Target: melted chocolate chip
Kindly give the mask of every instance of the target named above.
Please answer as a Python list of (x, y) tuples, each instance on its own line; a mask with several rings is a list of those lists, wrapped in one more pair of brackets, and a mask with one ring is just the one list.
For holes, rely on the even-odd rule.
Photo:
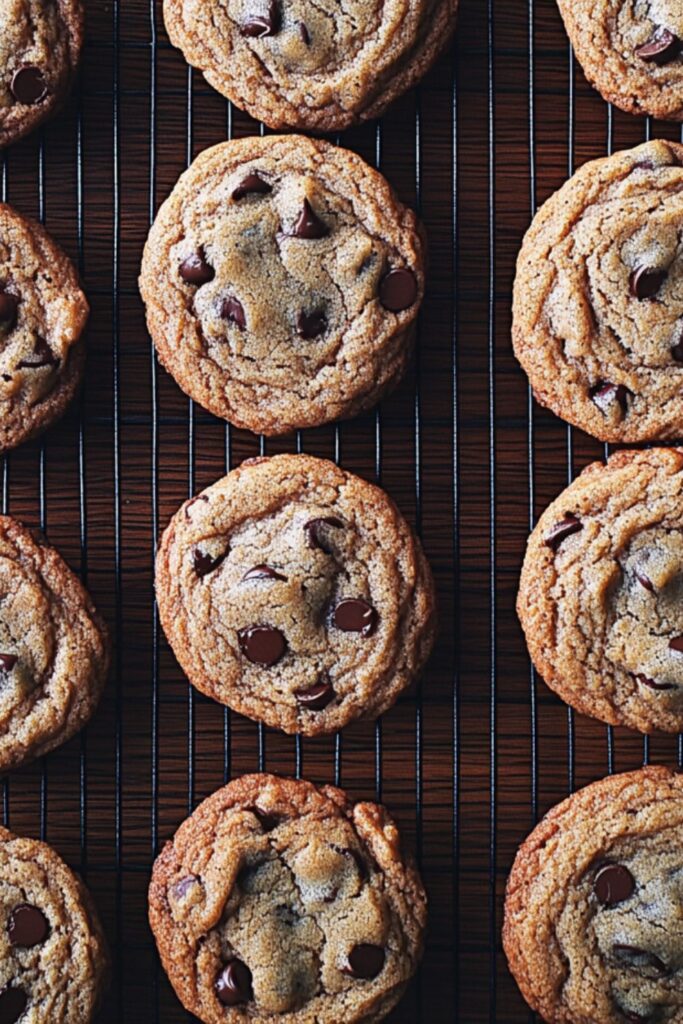
[(269, 579), (274, 580), (286, 581), (287, 577), (281, 574), (271, 567), (265, 564), (260, 564), (247, 571), (243, 577), (242, 581)]
[(279, 6), (277, 0), (271, 0), (268, 11), (265, 15), (250, 15), (240, 28), (243, 35), (254, 38), (261, 38), (274, 35), (280, 30), (281, 24), (281, 16)]
[(583, 525), (577, 517), (570, 513), (549, 530), (544, 537), (544, 543), (554, 551), (557, 551), (563, 541), (569, 536), (583, 529)]
[(683, 635), (678, 637), (672, 638), (669, 642), (668, 646), (670, 650), (680, 653), (683, 653)]
[(253, 999), (252, 982), (252, 976), (248, 967), (238, 959), (232, 959), (223, 969), (218, 976), (215, 985), (216, 994), (220, 1002), (226, 1006), (233, 1006), (248, 1002)]
[(265, 832), (270, 832), (280, 825), (284, 819), (278, 815), (264, 811), (257, 807), (252, 808), (252, 813), (256, 816)]
[(632, 295), (640, 300), (653, 298), (657, 293), (668, 276), (667, 270), (660, 270), (641, 265), (632, 272), (629, 279), (629, 287)]
[(14, 908), (10, 916), (7, 929), (9, 940), (12, 945), (26, 948), (38, 945), (45, 941), (49, 933), (49, 924), (45, 916), (39, 908), (29, 904), (20, 904)]
[(300, 311), (297, 318), (297, 332), (300, 337), (305, 340), (312, 340), (324, 333), (327, 328), (327, 319), (323, 313), (318, 310), (308, 314), (303, 311)]
[(310, 34), (306, 26), (303, 22), (299, 22), (299, 31), (300, 37), (306, 46), (310, 45)]
[(221, 317), (226, 320), (234, 324), (241, 329), (246, 328), (246, 317), (244, 308), (239, 300), (233, 296), (229, 296), (223, 300), (221, 307)]
[(381, 304), (390, 311), (400, 312), (409, 308), (415, 303), (418, 293), (418, 284), (414, 273), (408, 269), (395, 269), (390, 271), (385, 275), (380, 284), (379, 295)]
[(654, 585), (647, 575), (641, 570), (636, 570), (635, 573), (636, 578), (643, 587), (650, 592), (656, 591)]
[(330, 681), (321, 681), (307, 690), (303, 690), (295, 691), (295, 696), (299, 705), (306, 710), (316, 711), (321, 710), (328, 706), (335, 697), (335, 692)]
[(676, 688), (674, 684), (662, 683), (656, 681), (642, 674), (636, 674), (634, 677), (638, 683), (646, 686), (651, 689), (661, 691), (671, 690)]
[(18, 660), (18, 656), (11, 654), (0, 654), (0, 671), (5, 672), (10, 672), (14, 667)]
[(15, 1024), (23, 1014), (27, 1006), (28, 1000), (25, 992), (19, 988), (7, 987), (0, 994), (0, 1024)]
[(5, 291), (0, 291), (0, 325), (12, 327), (15, 323), (18, 304), (18, 299), (10, 293)]
[(377, 622), (377, 612), (372, 606), (362, 599), (347, 599), (339, 602), (334, 610), (334, 623), (337, 628), (347, 632), (359, 632), (366, 637), (371, 636), (375, 630)]
[(287, 643), (283, 634), (274, 627), (262, 625), (255, 625), (238, 630), (238, 638), (241, 650), (251, 662), (269, 667), (275, 665), (283, 656), (287, 649)]
[(596, 388), (591, 390), (590, 394), (593, 401), (603, 413), (607, 413), (614, 407), (615, 403), (619, 405), (624, 415), (627, 411), (628, 407), (628, 396), (632, 393), (624, 385), (607, 382), (599, 384)]
[(332, 554), (331, 550), (325, 541), (324, 532), (324, 527), (338, 528), (344, 528), (344, 523), (336, 517), (320, 517), (307, 522), (304, 527), (308, 535), (308, 543), (310, 548), (317, 548), (328, 554)]
[(663, 27), (645, 44), (635, 49), (635, 54), (644, 61), (662, 66), (675, 59), (681, 51), (682, 45), (681, 41), (674, 33)]
[(176, 899), (182, 899), (195, 884), (198, 881), (196, 875), (188, 875), (177, 882), (173, 888), (173, 893)]
[(600, 869), (596, 875), (594, 883), (594, 892), (600, 902), (606, 906), (614, 906), (628, 899), (633, 893), (635, 889), (635, 881), (631, 873), (624, 865), (616, 864), (607, 864)]
[(239, 201), (249, 195), (256, 194), (269, 194), (273, 188), (256, 173), (253, 172), (248, 174), (232, 192), (232, 200)]
[(18, 102), (27, 105), (33, 105), (41, 101), (47, 94), (47, 84), (43, 72), (37, 67), (33, 65), (24, 65), (14, 73), (11, 84), (11, 90)]
[(291, 232), (291, 236), (303, 239), (319, 239), (325, 237), (329, 234), (329, 229), (325, 223), (319, 218), (311, 206), (308, 200), (304, 198), (302, 210)]
[(678, 342), (671, 347), (671, 353), (674, 360), (678, 362), (683, 362), (683, 331), (680, 331), (679, 338)]
[(211, 281), (215, 277), (215, 272), (212, 266), (207, 262), (203, 246), (184, 259), (179, 268), (179, 272), (182, 279), (187, 283), (193, 285), (200, 286)]
[(214, 556), (204, 552), (203, 553), (199, 547), (195, 547), (193, 554), (193, 564), (195, 571), (200, 578), (205, 576), (214, 571), (224, 560), (228, 554), (227, 550), (221, 554)]
[(650, 972), (645, 976), (654, 977), (660, 977), (669, 973), (667, 967), (656, 954), (638, 947), (624, 944), (615, 944), (612, 948), (613, 954), (617, 960), (629, 967)]
[(46, 340), (39, 336), (35, 340), (34, 349), (35, 358), (22, 360), (17, 364), (17, 368), (37, 369), (49, 366), (58, 366), (59, 360), (54, 354)]
[(349, 954), (347, 966), (344, 968), (344, 972), (360, 979), (369, 980), (375, 978), (381, 971), (385, 962), (385, 950), (381, 947), (369, 944), (359, 944), (353, 947)]

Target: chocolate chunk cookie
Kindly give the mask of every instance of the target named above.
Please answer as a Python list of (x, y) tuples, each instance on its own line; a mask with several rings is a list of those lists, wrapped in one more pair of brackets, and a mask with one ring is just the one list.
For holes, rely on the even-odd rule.
[(272, 435), (352, 416), (371, 406), (400, 379), (409, 359), (417, 315), (424, 288), (424, 243), (416, 217), (400, 203), (385, 180), (354, 154), (325, 142), (289, 136), (246, 138), (224, 143), (202, 153), (180, 180), (158, 214), (145, 248), (140, 283), (149, 328), (162, 362), (189, 395), (213, 413), (251, 430)]
[(84, 886), (50, 846), (37, 840), (17, 836), (0, 827), (0, 1021), (4, 1024), (88, 1024), (92, 1020), (107, 980), (108, 958), (104, 936), (91, 899)]
[(211, 85), (250, 114), (274, 128), (286, 127), (320, 131), (340, 131), (352, 124), (379, 116), (395, 98), (414, 85), (426, 72), (449, 41), (454, 27), (458, 0), (346, 0), (331, 5), (305, 0), (208, 0), (164, 0), (165, 23), (172, 43), (180, 48), (188, 62), (201, 70)]
[(83, 11), (80, 0), (0, 0), (0, 149), (21, 138), (50, 116), (61, 105), (71, 86), (79, 60), (83, 37)]
[(0, 204), (0, 452), (11, 448), (41, 432), (62, 415), (81, 381), (85, 358), (85, 349), (82, 337), (89, 311), (75, 269), (67, 257), (40, 225), (23, 217), (6, 204)]
[(623, 724), (639, 730), (677, 732), (683, 730), (683, 448), (618, 452), (606, 463), (591, 464), (545, 511), (528, 542), (517, 605), (532, 659), (548, 685), (576, 709), (611, 724)]
[(104, 685), (108, 664), (108, 643), (106, 629), (82, 585), (57, 553), (41, 537), (7, 516), (0, 516), (0, 773), (16, 767), (44, 754), (67, 740), (83, 726), (93, 713)]
[(375, 717), (390, 707), (426, 662), (435, 634), (435, 598), (431, 573), (419, 543), (389, 497), (382, 490), (324, 460), (302, 455), (282, 455), (247, 461), (179, 509), (162, 537), (157, 559), (156, 588), (162, 626), (183, 669), (197, 689), (244, 714), (286, 731), (312, 735), (335, 731), (357, 717)]
[(683, 1019), (683, 986), (680, 921), (683, 902), (683, 778), (662, 767), (650, 767), (606, 778), (587, 786), (552, 809), (520, 847), (507, 884), (503, 941), (510, 968), (529, 1005), (552, 1024), (679, 1024)]
[(603, 441), (630, 442), (683, 437), (683, 252), (680, 236), (683, 219), (683, 145), (656, 140), (608, 158), (588, 163), (541, 208), (526, 236), (518, 261), (514, 291), (513, 338), (515, 353), (529, 377), (537, 400), (565, 419)]
[(372, 803), (352, 803), (343, 791), (328, 786), (318, 789), (310, 783), (263, 774), (237, 778), (203, 802), (183, 824), (155, 862), (149, 893), (150, 922), (164, 967), (183, 1006), (206, 1024), (236, 1024), (249, 1019), (294, 1024), (357, 1024), (382, 1020), (399, 1000), (421, 957), (427, 900), (417, 871), (402, 852), (397, 828), (384, 808)]
[(629, 113), (650, 114), (658, 118), (675, 121), (683, 121), (683, 8), (679, 0), (558, 0), (559, 7), (573, 47), (587, 77), (606, 99)]

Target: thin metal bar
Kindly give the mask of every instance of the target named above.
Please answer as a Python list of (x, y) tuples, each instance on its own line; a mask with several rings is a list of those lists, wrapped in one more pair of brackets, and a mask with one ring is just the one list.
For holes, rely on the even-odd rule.
[[(573, 48), (569, 44), (569, 77), (568, 100), (569, 104), (568, 119), (568, 177), (572, 176), (574, 172), (575, 109), (575, 62)], [(575, 768), (575, 734), (573, 709), (567, 705), (568, 778), (567, 783), (570, 794), (574, 790)], [(566, 432), (567, 472), (567, 484), (571, 483), (573, 476), (573, 427), (567, 423)]]

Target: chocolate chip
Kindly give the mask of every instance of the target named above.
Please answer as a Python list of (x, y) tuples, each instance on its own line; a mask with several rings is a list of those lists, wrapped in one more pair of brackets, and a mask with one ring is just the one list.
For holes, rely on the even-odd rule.
[(635, 881), (630, 871), (624, 865), (616, 864), (607, 864), (598, 871), (594, 883), (594, 892), (600, 902), (606, 906), (614, 906), (628, 899), (633, 893), (635, 889)]
[(381, 281), (379, 293), (381, 304), (387, 309), (394, 312), (400, 312), (409, 308), (415, 303), (418, 293), (418, 283), (415, 275), (410, 269), (395, 269), (388, 272)]
[(639, 683), (646, 686), (651, 689), (661, 691), (671, 690), (676, 688), (675, 684), (661, 683), (656, 681), (642, 674), (635, 674), (634, 678)]
[(231, 322), (241, 329), (246, 328), (246, 317), (244, 309), (240, 301), (232, 295), (223, 300), (221, 307), (221, 314), (222, 318)]
[(623, 944), (616, 944), (611, 948), (615, 958), (626, 965), (634, 968), (647, 970), (651, 973), (645, 976), (658, 977), (668, 974), (668, 969), (661, 959), (652, 952), (634, 946)]
[(306, 26), (303, 22), (299, 22), (299, 33), (302, 40), (306, 46), (310, 45), (310, 34)]
[(17, 297), (6, 291), (0, 291), (0, 324), (11, 327), (15, 323), (18, 304)]
[(14, 908), (10, 916), (7, 929), (10, 942), (13, 946), (26, 947), (32, 947), (44, 942), (48, 935), (50, 930), (48, 921), (40, 909), (30, 904), (20, 904)]
[(331, 554), (331, 550), (325, 541), (324, 532), (324, 527), (340, 528), (344, 528), (344, 523), (336, 517), (320, 517), (307, 522), (304, 527), (308, 535), (308, 543), (311, 548), (318, 548), (327, 554)]
[(228, 553), (228, 550), (216, 556), (211, 555), (201, 551), (200, 547), (195, 547), (193, 554), (193, 563), (195, 571), (200, 578), (205, 576), (214, 571), (224, 560)]
[(18, 656), (11, 654), (0, 654), (0, 671), (9, 672), (14, 668), (18, 660)]
[(669, 642), (669, 649), (679, 653), (683, 653), (683, 635), (678, 637), (672, 638)]
[(647, 590), (651, 592), (655, 591), (654, 585), (647, 575), (640, 570), (636, 570), (635, 573), (636, 578), (641, 585)]
[(239, 201), (249, 195), (254, 194), (266, 194), (272, 192), (272, 187), (256, 173), (254, 172), (248, 174), (232, 192), (232, 200)]
[(357, 944), (350, 952), (347, 965), (343, 972), (358, 978), (368, 980), (375, 978), (381, 971), (385, 962), (385, 953), (384, 948), (369, 944)]
[(14, 73), (11, 84), (11, 90), (18, 102), (28, 105), (34, 105), (44, 98), (47, 93), (47, 84), (43, 72), (37, 67), (33, 65), (24, 65)]
[(177, 882), (173, 887), (173, 893), (176, 899), (182, 899), (187, 893), (195, 884), (198, 881), (196, 875), (188, 875)]
[(248, 967), (238, 959), (232, 959), (223, 969), (218, 976), (215, 986), (217, 997), (224, 1006), (233, 1006), (251, 1001), (253, 997), (252, 984), (252, 976)]
[(672, 356), (675, 361), (679, 362), (683, 362), (683, 332), (681, 335), (681, 339), (676, 345), (672, 346), (671, 351)]
[(15, 1024), (25, 1011), (28, 1001), (26, 994), (22, 989), (9, 987), (4, 989), (0, 995), (0, 1024)]
[(303, 311), (300, 311), (297, 318), (297, 332), (300, 337), (305, 340), (312, 340), (324, 333), (327, 328), (327, 319), (323, 313), (318, 310), (308, 314)]
[(303, 239), (319, 239), (325, 237), (329, 234), (329, 229), (325, 223), (319, 218), (311, 206), (308, 200), (304, 198), (302, 210), (297, 220), (291, 233), (292, 236)]
[(271, 0), (267, 14), (263, 15), (250, 15), (241, 28), (242, 34), (249, 37), (260, 38), (274, 35), (279, 31), (281, 24), (281, 19), (279, 5), (275, 0)]
[(280, 825), (284, 819), (280, 816), (272, 813), (266, 812), (255, 806), (252, 811), (259, 821), (262, 827), (265, 832), (270, 832)]
[(250, 569), (243, 577), (241, 581), (246, 581), (256, 579), (271, 579), (283, 581), (287, 580), (286, 576), (279, 573), (271, 567), (265, 564), (260, 564)]
[(186, 283), (199, 286), (209, 282), (214, 278), (215, 272), (212, 266), (207, 262), (203, 246), (184, 259), (179, 268), (180, 275)]
[(674, 34), (666, 28), (661, 28), (647, 43), (635, 49), (635, 54), (646, 62), (656, 64), (660, 66), (664, 65), (676, 58), (681, 51), (682, 45), (681, 40)]
[(564, 539), (573, 534), (582, 530), (583, 526), (577, 517), (570, 513), (565, 518), (554, 525), (546, 534), (544, 538), (544, 543), (556, 552)]
[(35, 340), (34, 349), (35, 358), (22, 360), (17, 364), (17, 368), (22, 368), (35, 369), (50, 366), (58, 366), (59, 360), (54, 354), (46, 340), (39, 336)]
[(331, 683), (328, 681), (320, 681), (309, 689), (295, 691), (295, 696), (299, 705), (306, 710), (318, 711), (323, 709), (329, 705), (336, 695)]
[(377, 625), (377, 612), (372, 606), (362, 599), (346, 599), (338, 603), (334, 611), (334, 623), (339, 629), (349, 632), (359, 632), (366, 637), (371, 636)]
[(259, 664), (269, 667), (277, 663), (285, 653), (287, 648), (287, 642), (282, 633), (274, 627), (261, 625), (255, 625), (238, 630), (238, 638), (241, 650), (252, 663)]
[(619, 405), (624, 415), (627, 411), (628, 407), (628, 396), (632, 393), (623, 385), (606, 382), (600, 384), (589, 392), (594, 403), (600, 408), (602, 412), (607, 413), (613, 408), (615, 403)]
[(660, 270), (641, 265), (632, 272), (629, 279), (629, 286), (632, 295), (640, 300), (652, 298), (655, 296), (666, 279), (668, 275), (667, 270)]

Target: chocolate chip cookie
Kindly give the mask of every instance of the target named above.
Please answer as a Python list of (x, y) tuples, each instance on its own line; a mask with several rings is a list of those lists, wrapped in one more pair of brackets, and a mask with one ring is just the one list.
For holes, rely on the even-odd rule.
[(17, 836), (0, 827), (0, 1021), (4, 1024), (43, 1024), (88, 1024), (92, 1020), (107, 980), (108, 958), (104, 936), (91, 899), (84, 886), (51, 847), (37, 840)]
[(6, 204), (0, 204), (0, 452), (10, 449), (41, 432), (62, 415), (77, 389), (82, 377), (85, 358), (83, 334), (89, 310), (74, 267), (67, 257), (40, 225), (23, 217)]
[(454, 29), (458, 0), (348, 0), (331, 5), (305, 0), (210, 0), (204, 4), (193, 0), (164, 0), (165, 25), (172, 43), (181, 49), (188, 62), (202, 71), (210, 84), (244, 110), (274, 128), (286, 127), (327, 132), (340, 131), (355, 123), (378, 117), (395, 98), (417, 83), (448, 43)]
[(532, 658), (547, 684), (576, 709), (611, 724), (623, 724), (643, 732), (683, 730), (683, 448), (619, 452), (604, 463), (591, 464), (545, 511), (530, 538), (523, 567), (517, 607)]
[(69, 92), (78, 65), (83, 39), (83, 10), (80, 0), (0, 0), (0, 149), (27, 134), (55, 112)]
[(106, 628), (95, 610), (88, 594), (57, 552), (39, 536), (8, 516), (0, 516), (0, 773), (15, 768), (46, 753), (67, 740), (87, 722), (97, 705), (105, 680), (108, 664), (108, 644)]
[(606, 99), (629, 113), (650, 114), (658, 118), (675, 121), (683, 121), (683, 8), (679, 0), (558, 0), (559, 7), (573, 47), (587, 77)]
[(683, 778), (662, 767), (649, 767), (594, 782), (554, 807), (521, 845), (507, 883), (503, 942), (511, 971), (529, 1005), (551, 1024), (677, 1024), (683, 1021), (683, 979), (681, 973), (680, 922), (683, 899)]
[(149, 329), (162, 362), (189, 395), (213, 413), (256, 432), (274, 435), (347, 417), (370, 407), (402, 376), (410, 356), (416, 319), (424, 288), (424, 242), (416, 216), (400, 203), (385, 180), (353, 153), (321, 141), (289, 136), (246, 138), (224, 143), (202, 153), (180, 180), (158, 214), (145, 248), (140, 283)]
[(683, 217), (683, 145), (655, 140), (607, 158), (588, 163), (541, 208), (528, 231), (518, 261), (513, 304), (513, 341), (516, 355), (528, 375), (537, 400), (563, 418), (603, 441), (632, 442), (683, 437), (683, 250), (679, 236)]
[(435, 634), (435, 597), (431, 574), (420, 544), (389, 497), (382, 490), (327, 461), (303, 455), (282, 455), (249, 460), (181, 507), (163, 534), (157, 558), (156, 589), (162, 626), (183, 669), (197, 689), (241, 713), (291, 733), (317, 734), (331, 732), (360, 717), (375, 717), (390, 707), (426, 662)]
[(402, 852), (397, 828), (385, 809), (374, 803), (353, 803), (340, 789), (264, 774), (240, 777), (206, 799), (180, 827), (155, 863), (149, 893), (150, 922), (165, 970), (184, 1007), (206, 1024), (231, 1024), (248, 1020), (281, 1021), (293, 1024), (356, 1024), (381, 1021), (398, 1002), (421, 956), (426, 916), (426, 897), (417, 870)]

